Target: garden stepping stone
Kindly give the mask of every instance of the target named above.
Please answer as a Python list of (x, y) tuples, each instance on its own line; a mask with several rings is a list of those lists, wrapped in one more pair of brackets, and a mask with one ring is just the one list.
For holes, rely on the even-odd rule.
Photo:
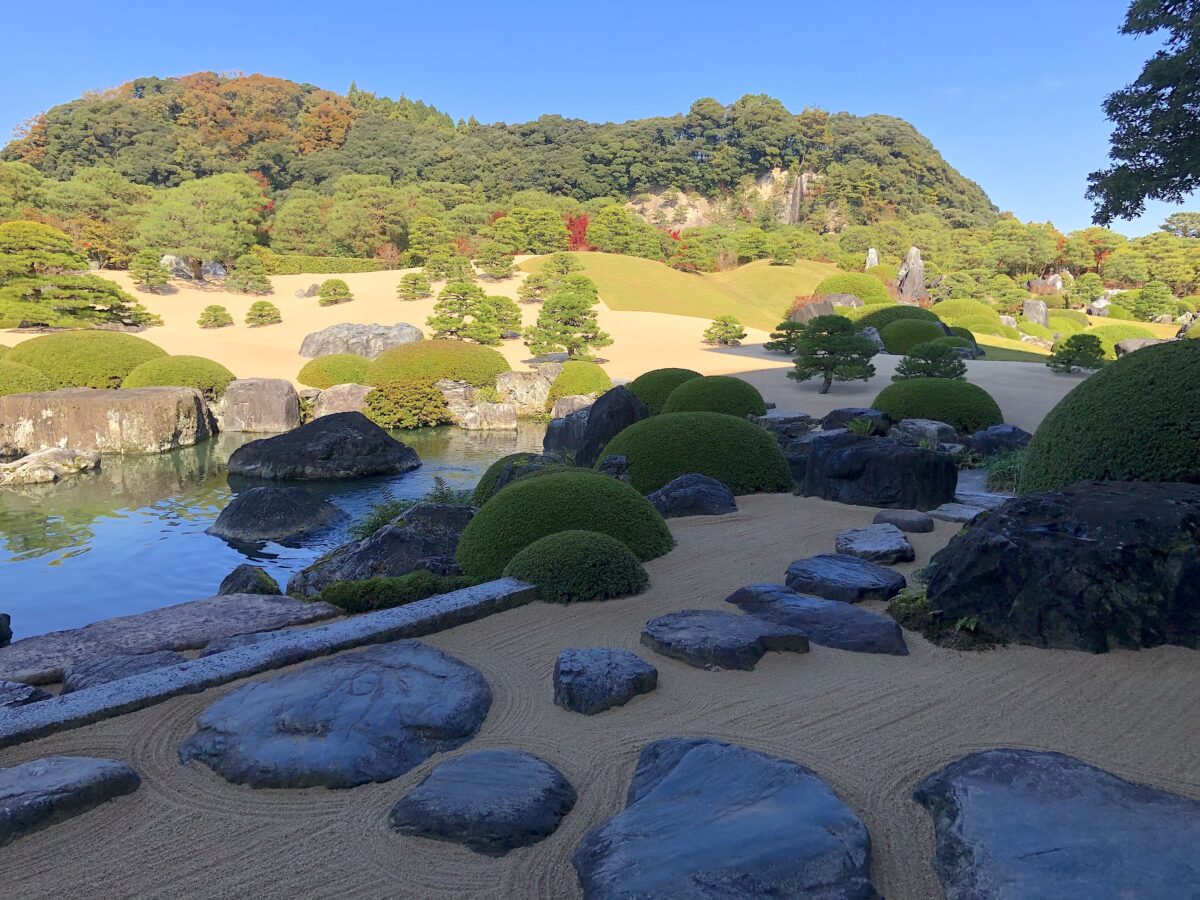
[(684, 897), (756, 900), (766, 897), (819, 897), (828, 900), (872, 900), (878, 896), (869, 879), (870, 839), (865, 825), (814, 772), (796, 763), (735, 745), (702, 738), (666, 738), (642, 748), (623, 812), (586, 833), (572, 857), (585, 898), (596, 900), (615, 898)]
[(52, 695), (34, 686), (20, 682), (0, 680), (0, 710), (22, 706), (50, 698)]
[(108, 759), (66, 756), (51, 756), (0, 770), (0, 846), (6, 845), (21, 837), (83, 813), (113, 798), (131, 793), (139, 787), (140, 779), (136, 772), (126, 764)]
[(1009, 495), (995, 492), (977, 491), (960, 491), (955, 494), (954, 502), (984, 510), (994, 510), (1013, 498)]
[(692, 473), (681, 475), (646, 497), (665, 518), (677, 517), (722, 515), (737, 512), (736, 500), (730, 488), (720, 481), (705, 475)]
[(936, 519), (949, 522), (963, 524), (970, 523), (986, 510), (978, 506), (972, 506), (956, 502), (943, 504), (930, 511), (929, 515)]
[(69, 693), (186, 662), (187, 658), (180, 653), (168, 649), (152, 653), (132, 655), (117, 655), (88, 660), (69, 666), (64, 672), (62, 694)]
[(771, 584), (756, 584), (741, 588), (726, 599), (744, 612), (766, 621), (795, 628), (804, 632), (812, 643), (842, 650), (905, 656), (909, 653), (900, 626), (890, 618), (847, 603), (797, 593), (783, 585)]
[(197, 730), (180, 745), (180, 761), (200, 760), (230, 781), (255, 787), (345, 787), (394, 779), (436, 753), (458, 748), (474, 736), (486, 717), (492, 701), (491, 690), (480, 672), (435, 648), (415, 640), (404, 640), (339, 655), (266, 680), (250, 683), (228, 693), (198, 717)]
[(915, 550), (902, 531), (897, 526), (890, 524), (873, 524), (862, 528), (843, 530), (837, 534), (835, 541), (835, 552), (887, 565), (899, 562), (907, 562), (915, 559)]
[(489, 749), (470, 753), (437, 766), (430, 775), (391, 809), (390, 825), (402, 833), (461, 843), (482, 854), (500, 856), (515, 848), (535, 844), (553, 833), (577, 800), (574, 788), (556, 768), (528, 753), (504, 749)]
[(1061, 900), (1114, 900), (1118, 898), (1174, 898), (1191, 895), (1200, 881), (1200, 802), (1156, 788), (1134, 783), (1063, 754), (1019, 749), (998, 749), (967, 755), (930, 776), (915, 791), (914, 798), (932, 814), (936, 838), (934, 865), (949, 900), (1010, 897), (1052, 897)]
[(929, 514), (914, 510), (904, 510), (887, 509), (878, 511), (873, 520), (873, 524), (886, 524), (893, 525), (903, 532), (908, 533), (929, 533), (934, 531), (935, 523), (933, 519)]
[(637, 695), (647, 693), (657, 688), (658, 669), (627, 649), (588, 648), (583, 649), (565, 649), (558, 655), (553, 676), (553, 702), (565, 709), (590, 715), (624, 704)]
[(788, 568), (785, 580), (787, 586), (798, 593), (814, 595), (828, 599), (852, 603), (870, 600), (887, 601), (906, 587), (906, 579), (898, 573), (875, 563), (844, 554), (823, 554), (793, 562)]
[(808, 637), (797, 629), (767, 622), (757, 618), (715, 610), (684, 610), (655, 618), (647, 622), (641, 637), (641, 642), (662, 654), (700, 668), (751, 670), (768, 650), (808, 652)]

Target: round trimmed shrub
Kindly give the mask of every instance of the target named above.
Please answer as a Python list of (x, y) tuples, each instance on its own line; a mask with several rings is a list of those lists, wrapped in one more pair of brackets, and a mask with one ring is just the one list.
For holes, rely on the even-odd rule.
[(637, 422), (620, 432), (599, 455), (601, 459), (610, 454), (625, 455), (629, 461), (629, 475), (632, 485), (644, 494), (655, 491), (681, 475), (691, 473), (703, 474), (723, 482), (737, 495), (759, 492), (782, 492), (791, 490), (793, 481), (786, 459), (774, 438), (763, 429), (743, 419), (714, 412), (667, 413)]
[(53, 390), (53, 385), (48, 377), (39, 371), (28, 366), (0, 359), (0, 396), (6, 396), (12, 394), (39, 392)]
[(1054, 335), (1050, 328), (1046, 327), (1034, 322), (1023, 321), (1018, 324), (1018, 329), (1021, 334), (1046, 340), (1054, 340)]
[(38, 337), (20, 344), (8, 354), (5, 361), (26, 365), (43, 373), (50, 381), (53, 388), (88, 387), (103, 389), (118, 389), (131, 371), (143, 363), (167, 356), (166, 352), (151, 342), (130, 334), (99, 330), (54, 333)]
[(505, 567), (518, 552), (543, 537), (565, 531), (582, 529), (601, 532), (619, 540), (642, 562), (668, 553), (675, 542), (662, 517), (646, 498), (631, 486), (589, 470), (558, 472), (513, 483), (497, 493), (483, 505), (464, 531), (457, 549), (457, 559), (465, 574), (488, 579), (501, 577)]
[(353, 300), (353, 295), (345, 281), (338, 278), (329, 278), (320, 284), (318, 290), (318, 305), (323, 306), (335, 305)]
[(366, 395), (364, 403), (364, 414), (381, 427), (391, 429), (409, 429), (442, 425), (452, 421), (443, 393), (431, 382), (400, 382), (392, 382), (377, 386)]
[(669, 395), (662, 408), (662, 414), (681, 412), (710, 412), (721, 413), (744, 419), (750, 415), (760, 416), (766, 414), (766, 404), (760, 392), (744, 380), (730, 376), (704, 376), (683, 382)]
[(496, 375), (510, 370), (510, 366), (499, 352), (491, 348), (464, 341), (442, 340), (424, 340), (393, 348), (382, 353), (368, 364), (362, 383), (370, 386), (399, 381), (417, 381), (434, 382), (444, 379), (463, 381), (478, 387), (494, 387)]
[(1003, 337), (1013, 340), (1020, 340), (1020, 333), (1017, 329), (1002, 323), (998, 318), (968, 317), (957, 322), (959, 327), (965, 327), (974, 334), (982, 334)]
[(323, 390), (338, 384), (362, 384), (371, 360), (355, 354), (345, 353), (336, 353), (315, 358), (304, 365), (298, 374), (297, 379), (303, 385)]
[(1056, 310), (1050, 318), (1060, 318), (1072, 320), (1084, 328), (1090, 326), (1091, 322), (1087, 314), (1080, 310), (1068, 309)]
[(699, 372), (683, 368), (661, 368), (644, 373), (625, 386), (644, 402), (652, 415), (659, 415), (667, 398), (675, 388), (687, 381), (702, 377)]
[(951, 333), (969, 342), (973, 347), (976, 343), (973, 333), (967, 328), (960, 326), (949, 326)]
[(198, 356), (180, 355), (151, 360), (136, 367), (127, 375), (122, 384), (123, 388), (134, 388), (158, 386), (188, 387), (197, 389), (209, 400), (215, 400), (222, 396), (230, 383), (236, 376), (228, 369), (215, 361)]
[(1114, 361), (1079, 384), (1048, 413), (1030, 443), (1020, 482), (1021, 492), (1062, 489), (1084, 479), (1200, 483), (1200, 341), (1175, 341), (1144, 348)]
[(1106, 318), (1119, 321), (1131, 321), (1135, 318), (1130, 310), (1123, 306), (1111, 302), (1106, 309), (1107, 314)]
[(946, 336), (944, 330), (936, 323), (912, 319), (905, 319), (890, 323), (883, 328), (880, 333), (888, 354), (903, 356), (911, 352), (913, 348), (920, 344), (934, 341), (941, 337)]
[(1082, 325), (1072, 318), (1063, 318), (1056, 315), (1048, 318), (1049, 328), (1050, 331), (1065, 337), (1080, 333), (1084, 330), (1086, 326)]
[(829, 276), (818, 284), (814, 291), (815, 296), (823, 297), (833, 294), (850, 294), (856, 296), (869, 306), (894, 303), (883, 282), (867, 274), (850, 272)]
[(1116, 359), (1115, 345), (1122, 340), (1138, 338), (1151, 339), (1157, 337), (1154, 333), (1142, 326), (1131, 324), (1098, 325), (1087, 329), (1083, 333), (1096, 336), (1100, 341), (1107, 359)]
[(517, 452), (500, 458), (491, 464), (485, 471), (474, 490), (472, 499), (475, 506), (481, 506), (496, 493), (496, 483), (505, 467), (511, 464), (515, 467), (532, 460), (538, 455), (530, 452)]
[(971, 341), (957, 335), (953, 336), (949, 336), (943, 335), (942, 337), (935, 339), (932, 343), (939, 345), (957, 348), (973, 349), (976, 345)]
[(995, 401), (985, 390), (968, 382), (937, 378), (913, 378), (893, 383), (882, 391), (871, 404), (872, 408), (885, 412), (894, 420), (913, 419), (929, 419), (947, 423), (962, 434), (971, 434), (979, 430), (1003, 423), (1003, 414)]
[(594, 362), (579, 360), (568, 360), (563, 365), (561, 372), (554, 380), (551, 386), (546, 403), (548, 409), (552, 408), (555, 402), (562, 397), (578, 395), (593, 395), (598, 396), (612, 387), (612, 381), (606, 372)]
[(638, 558), (618, 539), (596, 531), (571, 530), (548, 535), (530, 544), (516, 554), (504, 568), (503, 575), (533, 584), (542, 602), (563, 603), (598, 601), (640, 593), (648, 582), (648, 576)]
[(981, 301), (966, 299), (952, 299), (936, 303), (931, 310), (941, 319), (949, 324), (961, 324), (961, 320), (969, 318), (981, 318), (995, 320), (999, 320), (999, 313), (992, 307)]

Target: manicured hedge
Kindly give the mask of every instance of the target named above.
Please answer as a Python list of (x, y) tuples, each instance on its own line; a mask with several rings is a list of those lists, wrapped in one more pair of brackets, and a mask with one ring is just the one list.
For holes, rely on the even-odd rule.
[(960, 320), (968, 318), (982, 318), (998, 320), (1000, 315), (994, 308), (981, 301), (966, 299), (952, 299), (935, 304), (932, 308), (933, 313), (949, 324), (960, 324)]
[(1087, 329), (1084, 333), (1096, 336), (1100, 341), (1107, 359), (1116, 359), (1115, 345), (1122, 340), (1137, 338), (1150, 339), (1157, 337), (1154, 333), (1142, 326), (1131, 324), (1098, 325)]
[(969, 317), (959, 320), (956, 327), (965, 327), (974, 334), (982, 334), (1003, 337), (1013, 340), (1020, 340), (1020, 333), (1017, 329), (1002, 323), (998, 317), (991, 318), (980, 316), (978, 317)]
[(496, 375), (510, 370), (510, 366), (501, 354), (494, 349), (465, 341), (432, 340), (416, 342), (389, 349), (368, 364), (362, 383), (374, 386), (395, 381), (420, 381), (435, 382), (442, 379), (447, 379), (467, 382), (477, 387), (494, 387)]
[(653, 416), (659, 414), (667, 398), (673, 390), (685, 381), (702, 377), (699, 372), (683, 368), (662, 368), (643, 373), (627, 385), (628, 389), (644, 402)]
[(382, 271), (389, 267), (377, 260), (356, 258), (277, 254), (268, 249), (256, 247), (253, 252), (261, 259), (268, 275), (321, 274), (345, 274)]
[(920, 344), (933, 341), (946, 336), (944, 330), (936, 323), (912, 319), (904, 319), (887, 324), (880, 332), (886, 349), (889, 354), (904, 356), (911, 352), (913, 348)]
[(949, 424), (962, 434), (970, 434), (985, 428), (1003, 423), (1003, 414), (993, 398), (981, 388), (968, 382), (938, 378), (913, 378), (891, 384), (877, 396), (871, 406), (888, 414), (893, 420), (912, 419), (931, 419)]
[(571, 530), (548, 535), (530, 544), (516, 554), (504, 568), (503, 574), (532, 584), (543, 602), (564, 603), (598, 601), (640, 593), (648, 582), (647, 573), (639, 560), (623, 542), (606, 534), (584, 530)]
[(1200, 341), (1176, 341), (1142, 348), (1107, 365), (1076, 386), (1043, 420), (1030, 444), (1020, 483), (1022, 492), (1060, 489), (1085, 479), (1200, 483)]
[(6, 361), (30, 366), (47, 376), (54, 388), (89, 387), (104, 389), (119, 388), (132, 370), (143, 363), (167, 356), (166, 352), (151, 342), (130, 334), (100, 330), (63, 332), (44, 335), (21, 343), (8, 354)]
[(122, 383), (123, 388), (133, 388), (159, 386), (196, 387), (209, 401), (221, 397), (230, 383), (237, 376), (218, 362), (197, 356), (182, 355), (159, 358), (143, 363), (132, 370)]
[(938, 317), (928, 310), (905, 304), (894, 303), (880, 306), (850, 307), (835, 306), (834, 312), (856, 323), (861, 328), (873, 327), (882, 332), (883, 328), (895, 321), (912, 320), (938, 323)]
[(786, 459), (774, 438), (763, 429), (743, 419), (712, 412), (678, 412), (659, 415), (633, 424), (618, 434), (599, 455), (601, 459), (610, 454), (625, 455), (629, 461), (629, 475), (634, 488), (644, 493), (655, 491), (681, 475), (691, 473), (703, 474), (725, 483), (736, 494), (789, 491), (792, 486), (792, 477)]
[(945, 346), (968, 349), (972, 349), (976, 346), (974, 342), (965, 338), (958, 336), (949, 336), (943, 335), (942, 337), (935, 339), (932, 343)]
[(562, 370), (552, 383), (547, 400), (547, 409), (551, 408), (557, 400), (563, 397), (589, 394), (597, 396), (612, 388), (612, 381), (606, 372), (596, 363), (580, 360), (569, 360), (563, 364)]
[(297, 379), (303, 385), (323, 390), (338, 384), (363, 384), (370, 360), (359, 355), (347, 353), (337, 353), (315, 358), (304, 365), (298, 374)]
[(22, 393), (32, 393), (52, 390), (54, 386), (46, 375), (28, 366), (0, 359), (0, 396)]
[(760, 392), (753, 386), (739, 378), (728, 376), (705, 376), (700, 378), (686, 380), (669, 395), (662, 408), (662, 413), (667, 414), (681, 412), (711, 412), (729, 415), (744, 419), (750, 415), (760, 416), (766, 414), (766, 404)]
[(815, 296), (823, 297), (833, 294), (850, 294), (856, 296), (868, 306), (893, 303), (885, 285), (880, 280), (863, 273), (842, 273), (828, 277), (818, 284), (814, 291)]
[(674, 541), (662, 517), (642, 494), (629, 485), (592, 471), (578, 470), (548, 474), (509, 485), (486, 502), (466, 528), (458, 545), (457, 559), (465, 574), (488, 579), (500, 577), (508, 563), (521, 550), (543, 537), (565, 531), (582, 529), (600, 532), (621, 540), (641, 562), (663, 555), (673, 547)]
[(317, 599), (340, 608), (348, 613), (360, 613), (406, 605), (433, 596), (469, 587), (479, 583), (478, 579), (462, 576), (440, 576), (424, 570), (418, 570), (402, 576), (336, 582), (323, 589)]

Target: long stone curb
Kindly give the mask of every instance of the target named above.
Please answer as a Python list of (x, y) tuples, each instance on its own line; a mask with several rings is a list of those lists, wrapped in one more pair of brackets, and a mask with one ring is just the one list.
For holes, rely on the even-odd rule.
[(0, 747), (5, 747), (137, 710), (185, 693), (194, 693), (245, 677), (358, 646), (426, 635), (483, 618), (533, 601), (535, 589), (517, 579), (505, 578), (405, 605), (305, 629), (270, 633), (256, 643), (68, 694), (0, 712)]

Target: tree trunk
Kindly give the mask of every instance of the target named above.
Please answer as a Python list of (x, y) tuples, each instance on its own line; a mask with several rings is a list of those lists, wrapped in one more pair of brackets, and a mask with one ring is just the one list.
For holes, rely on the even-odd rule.
[(194, 258), (188, 258), (187, 260), (188, 264), (192, 271), (193, 278), (197, 281), (202, 281), (202, 260)]
[(819, 391), (820, 394), (824, 394), (828, 393), (832, 383), (832, 377), (826, 376), (821, 387)]

